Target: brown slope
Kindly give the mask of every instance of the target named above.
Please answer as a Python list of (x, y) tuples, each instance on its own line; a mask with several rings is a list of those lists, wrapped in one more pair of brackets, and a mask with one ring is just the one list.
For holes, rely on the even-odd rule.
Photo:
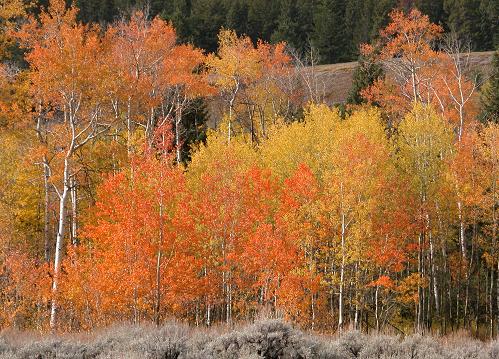
[[(352, 85), (353, 73), (358, 62), (350, 62), (348, 63), (343, 63), (317, 66), (315, 70), (321, 82), (324, 84), (326, 101), (330, 104), (345, 102), (347, 98)], [(492, 60), (494, 52), (490, 51), (488, 52), (473, 52), (470, 57), (471, 67), (479, 71), (486, 76), (490, 72)]]

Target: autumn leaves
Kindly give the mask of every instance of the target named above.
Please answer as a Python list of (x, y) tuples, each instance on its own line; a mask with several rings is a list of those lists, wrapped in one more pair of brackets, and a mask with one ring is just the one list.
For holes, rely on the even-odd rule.
[[(308, 328), (343, 331), (346, 327), (382, 329), (388, 323), (408, 331), (464, 325), (463, 318), (471, 319), (472, 301), (491, 309), (473, 314), (493, 317), (492, 285), (484, 298), (471, 290), (485, 272), (491, 284), (498, 276), (496, 195), (498, 125), (476, 122), (475, 83), (455, 51), (435, 51), (433, 43), (442, 30), (418, 12), (391, 14), (392, 23), (382, 32), (379, 45), (363, 47), (372, 60), (382, 62), (391, 70), (362, 94), (380, 107), (365, 105), (348, 108), (345, 114), (320, 102), (303, 105), (304, 98), (314, 99), (313, 89), (298, 83), (305, 69), (296, 69), (283, 44), (253, 43), (229, 30), (220, 31), (218, 52), (207, 56), (190, 45), (179, 45), (171, 24), (138, 13), (105, 29), (76, 22), (76, 8), (66, 8), (63, 0), (52, 1), (47, 11), (28, 21), (15, 36), (26, 49), (29, 68), (19, 79), (18, 103), (31, 103), (30, 111), (19, 112), (13, 133), (3, 134), (2, 148), (31, 165), (25, 172), (0, 152), (4, 172), (27, 186), (20, 189), (13, 180), (5, 181), (5, 198), (13, 198), (8, 215), (1, 215), (2, 304), (1, 325), (59, 329), (91, 329), (120, 320), (161, 322), (173, 316), (200, 325), (253, 319), (262, 312), (290, 319)], [(204, 144), (194, 145), (189, 160), (181, 149), (187, 137), (186, 116), (200, 97), (210, 97), (213, 115), (220, 109)], [(26, 218), (37, 225), (25, 225)]]

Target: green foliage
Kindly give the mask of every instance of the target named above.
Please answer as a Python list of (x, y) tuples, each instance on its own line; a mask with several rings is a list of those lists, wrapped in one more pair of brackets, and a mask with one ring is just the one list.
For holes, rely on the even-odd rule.
[(443, 7), (448, 16), (445, 20), (445, 23), (450, 30), (456, 32), (459, 38), (468, 39), (471, 41), (474, 50), (479, 51), (489, 50), (498, 45), (497, 24), (498, 8), (497, 1), (493, 0), (444, 0)]
[(495, 52), (492, 64), (493, 66), (492, 72), (489, 80), (482, 89), (481, 98), (482, 112), (481, 116), (484, 121), (492, 121), (497, 123), (499, 120), (499, 50)]
[[(497, 30), (497, 0), (421, 0), (407, 1), (385, 0), (196, 0), (173, 0), (169, 1), (157, 0), (76, 0), (76, 4), (81, 9), (79, 17), (83, 22), (109, 23), (136, 8), (148, 8), (150, 16), (159, 15), (173, 23), (182, 42), (189, 42), (209, 52), (216, 51), (218, 30), (223, 27), (233, 29), (239, 34), (247, 34), (254, 42), (258, 39), (275, 42), (285, 41), (299, 53), (304, 53), (311, 43), (319, 49), (322, 63), (331, 63), (355, 60), (358, 56), (358, 44), (369, 42), (378, 36), (379, 29), (387, 25), (388, 13), (396, 6), (408, 10), (412, 7), (416, 7), (429, 16), (431, 21), (455, 30), (461, 37), (470, 39), (474, 49), (481, 51), (493, 49), (498, 44), (499, 38)], [(47, 1), (39, 1), (40, 7)]]
[(371, 60), (361, 56), (359, 59), (359, 64), (355, 69), (353, 75), (352, 87), (348, 96), (347, 101), (348, 104), (360, 104), (366, 101), (361, 95), (361, 91), (365, 89), (374, 83), (378, 79), (383, 76), (384, 73), (381, 65)]
[(331, 63), (340, 62), (348, 60), (347, 48), (348, 40), (346, 36), (345, 15), (345, 0), (320, 0), (314, 14), (314, 28), (312, 45), (318, 50), (321, 62), (326, 63)]

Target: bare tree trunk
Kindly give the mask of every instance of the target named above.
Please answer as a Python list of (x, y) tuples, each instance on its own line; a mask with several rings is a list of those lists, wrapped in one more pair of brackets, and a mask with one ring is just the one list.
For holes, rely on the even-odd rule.
[(182, 110), (179, 99), (177, 102), (175, 114), (175, 141), (176, 159), (178, 164), (182, 163), (181, 162), (181, 147), (180, 134), (181, 128), (182, 114)]
[(66, 212), (66, 207), (68, 196), (70, 189), (70, 165), (68, 155), (64, 161), (63, 190), (62, 194), (59, 194), (60, 198), (59, 209), (58, 230), (57, 232), (55, 252), (53, 281), (52, 286), (52, 297), (50, 317), (50, 326), (51, 330), (55, 330), (56, 326), (57, 299), (56, 298), (58, 290), (63, 246), (65, 230)]
[(358, 261), (355, 265), (355, 272), (356, 280), (354, 284), (355, 284), (355, 305), (354, 324), (354, 330), (358, 330), (359, 328), (359, 294), (358, 285), (359, 281), (358, 270)]
[(211, 306), (208, 302), (207, 307), (207, 314), (206, 318), (207, 318), (206, 322), (207, 326), (210, 326), (211, 324)]
[(458, 205), (459, 221), (459, 240), (462, 258), (466, 262), (467, 257), (466, 252), (465, 234), (464, 227), (464, 223), (462, 211), (462, 202), (458, 200), (457, 207)]
[(435, 308), (437, 316), (439, 316), (440, 315), (439, 298), (438, 286), (436, 272), (436, 268), (434, 254), (434, 249), (432, 237), (431, 233), (430, 231), (429, 236), (430, 255), (431, 267), (432, 277), (434, 296), (435, 304)]
[(234, 98), (230, 100), (229, 107), (229, 112), (228, 129), (228, 142), (230, 145), (231, 139), (232, 125), (233, 107)]
[(375, 291), (375, 314), (376, 326), (376, 330), (378, 333), (380, 328), (379, 315), (379, 306), (378, 299), (379, 287), (377, 284)]
[(315, 328), (315, 320), (316, 316), (315, 309), (315, 297), (313, 293), (311, 296), (311, 320), (312, 318), (311, 329), (314, 330)]
[(127, 123), (127, 153), (129, 158), (132, 152), (132, 128), (131, 109), (131, 99), (129, 96), (127, 104), (127, 113), (126, 117)]
[(50, 173), (50, 169), (47, 162), (48, 162), (45, 156), (43, 160), (44, 170), (44, 190), (45, 194), (44, 203), (44, 259), (46, 263), (50, 263), (50, 187), (49, 183)]
[(341, 220), (341, 250), (342, 258), (340, 270), (340, 280), (339, 293), (339, 297), (338, 312), (339, 310), (338, 319), (338, 328), (340, 335), (343, 330), (343, 300), (344, 280), (345, 258), (345, 234), (346, 230), (345, 215), (346, 214), (342, 213)]
[[(418, 284), (418, 300), (416, 312), (417, 317), (416, 324), (416, 330), (419, 334), (421, 332), (422, 312), (422, 289), (420, 284)], [(423, 234), (421, 232), (418, 238), (418, 272), (421, 279), (422, 277), (422, 238)]]
[(70, 176), (70, 185), (71, 207), (71, 242), (74, 246), (78, 244), (77, 230), (78, 230), (78, 215), (77, 211), (78, 209), (77, 186), (77, 182), (74, 176)]
[(160, 325), (161, 293), (161, 262), (162, 256), (163, 234), (163, 202), (162, 193), (160, 193), (159, 204), (159, 221), (160, 219), (159, 228), (159, 238), (157, 255), (156, 272), (156, 295), (155, 316), (155, 323), (158, 327)]

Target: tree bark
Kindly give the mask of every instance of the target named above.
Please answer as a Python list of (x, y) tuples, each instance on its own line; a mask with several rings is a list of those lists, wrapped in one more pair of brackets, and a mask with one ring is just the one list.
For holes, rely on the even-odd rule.
[(78, 228), (78, 209), (77, 186), (77, 182), (74, 176), (70, 176), (70, 185), (71, 207), (71, 242), (75, 247), (78, 243), (78, 238), (77, 234)]
[(63, 186), (63, 191), (60, 195), (59, 211), (58, 228), (56, 240), (53, 281), (52, 286), (52, 297), (50, 317), (50, 327), (53, 332), (56, 328), (57, 301), (56, 296), (58, 291), (62, 256), (63, 244), (65, 231), (66, 211), (66, 206), (70, 189), (70, 165), (68, 156), (66, 156), (64, 163)]
[(342, 258), (340, 270), (340, 284), (339, 288), (338, 321), (338, 330), (341, 335), (343, 328), (343, 298), (344, 280), (345, 258), (345, 234), (346, 230), (345, 215), (346, 214), (342, 213), (341, 220), (341, 252)]
[(44, 259), (46, 263), (50, 263), (50, 202), (50, 186), (49, 182), (50, 174), (50, 170), (47, 159), (44, 155), (43, 163), (44, 167), (44, 196), (45, 194), (44, 203)]

